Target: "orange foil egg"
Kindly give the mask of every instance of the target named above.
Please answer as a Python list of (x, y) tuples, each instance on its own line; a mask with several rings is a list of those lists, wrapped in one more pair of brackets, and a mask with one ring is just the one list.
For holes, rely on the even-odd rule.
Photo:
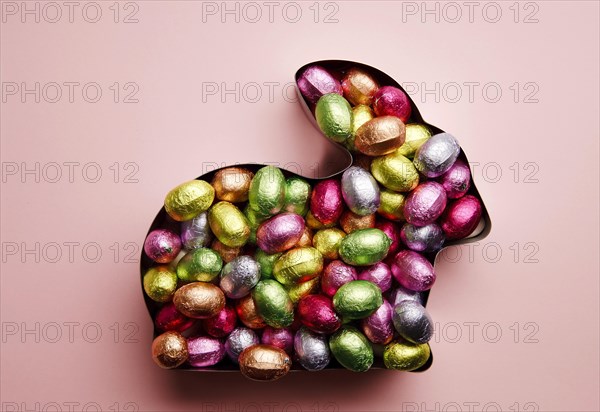
[(292, 362), (288, 354), (283, 350), (277, 347), (269, 345), (260, 344), (248, 347), (242, 352), (238, 358), (241, 372), (245, 376), (250, 379), (260, 381), (272, 381), (280, 378), (284, 376), (289, 372)]
[(405, 125), (398, 117), (392, 116), (380, 116), (372, 119), (360, 127), (356, 133), (354, 144), (359, 151), (370, 156), (379, 156), (394, 152), (397, 149), (405, 142)]
[(220, 288), (210, 283), (202, 282), (194, 282), (183, 286), (174, 293), (173, 302), (178, 311), (187, 316), (192, 318), (201, 319), (209, 318), (215, 316), (224, 308), (226, 301), (225, 296)]
[(342, 88), (344, 96), (348, 101), (354, 105), (364, 104), (365, 105), (371, 105), (373, 98), (379, 87), (377, 82), (369, 73), (357, 68), (353, 68), (347, 72), (342, 81)]

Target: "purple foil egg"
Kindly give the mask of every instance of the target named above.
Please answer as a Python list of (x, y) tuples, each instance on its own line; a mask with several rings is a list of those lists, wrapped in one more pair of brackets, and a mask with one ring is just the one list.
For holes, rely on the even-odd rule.
[(305, 226), (304, 218), (298, 214), (286, 212), (277, 215), (262, 223), (258, 228), (256, 234), (257, 245), (265, 252), (269, 254), (273, 254), (283, 252), (291, 248), (298, 243), (304, 232)]
[(225, 350), (230, 359), (236, 363), (238, 363), (239, 356), (243, 350), (249, 347), (260, 343), (258, 336), (253, 330), (245, 327), (236, 327), (227, 338), (225, 344)]
[(380, 288), (382, 293), (383, 293), (390, 289), (392, 282), (392, 273), (390, 268), (387, 264), (383, 262), (379, 262), (362, 270), (359, 274), (358, 277), (359, 280), (364, 280), (369, 281), (375, 284)]
[(290, 355), (293, 353), (294, 338), (293, 333), (290, 328), (278, 328), (266, 327), (262, 333), (261, 339), (261, 343), (277, 347), (283, 350)]
[(229, 335), (235, 328), (237, 321), (237, 317), (236, 310), (230, 306), (225, 306), (216, 316), (202, 320), (205, 332), (212, 336), (219, 338)]
[(419, 252), (434, 252), (440, 250), (445, 240), (445, 236), (443, 231), (440, 226), (435, 223), (431, 223), (427, 225), (419, 227), (409, 223), (406, 223), (402, 228), (400, 234), (403, 243), (410, 249)]
[(432, 320), (425, 308), (420, 303), (409, 300), (404, 300), (394, 307), (392, 316), (394, 328), (403, 338), (413, 343), (422, 344), (428, 342), (433, 335), (434, 329)]
[(388, 251), (387, 256), (390, 256), (397, 251), (400, 245), (399, 228), (397, 224), (387, 220), (378, 219), (375, 225), (376, 228), (381, 230), (390, 238), (392, 242)]
[(393, 339), (394, 329), (392, 318), (393, 309), (388, 301), (384, 300), (383, 304), (371, 315), (361, 321), (361, 326), (365, 335), (372, 343), (381, 344), (387, 344)]
[(426, 177), (433, 178), (440, 176), (448, 171), (455, 162), (460, 152), (460, 146), (457, 140), (451, 135), (447, 133), (443, 133), (432, 136), (416, 151), (413, 162), (417, 170)]
[(410, 250), (403, 250), (396, 255), (392, 267), (392, 272), (396, 280), (405, 288), (415, 291), (424, 291), (430, 289), (434, 283), (436, 278), (433, 266), (425, 257), (418, 253)]
[(374, 96), (373, 101), (373, 109), (377, 116), (384, 116), (389, 115), (399, 117), (405, 124), (411, 116), (411, 105), (408, 96), (401, 90), (392, 86), (384, 86), (379, 89)]
[(449, 199), (457, 199), (465, 195), (470, 187), (471, 174), (468, 164), (461, 159), (457, 159), (449, 170), (438, 178), (436, 179), (444, 188)]
[(307, 67), (298, 78), (297, 83), (299, 89), (303, 96), (313, 104), (316, 104), (320, 97), (326, 94), (335, 93), (342, 95), (343, 91), (340, 82), (333, 77), (327, 70), (320, 66), (315, 65)]
[(187, 341), (189, 354), (188, 361), (191, 366), (200, 368), (203, 367), (213, 366), (222, 360), (225, 354), (225, 349), (221, 340), (212, 337), (204, 336), (189, 338)]
[(178, 311), (177, 310), (172, 302), (169, 302), (158, 311), (155, 317), (155, 324), (158, 329), (162, 331), (171, 331), (182, 332), (190, 328), (194, 324), (194, 320), (185, 316)]
[(191, 220), (181, 222), (181, 233), (180, 237), (185, 249), (189, 250), (208, 246), (212, 239), (212, 233), (208, 221), (207, 212), (203, 212)]
[(388, 299), (393, 308), (401, 302), (405, 300), (410, 300), (415, 301), (423, 305), (424, 301), (423, 294), (420, 292), (411, 290), (399, 285), (390, 293)]
[(380, 205), (380, 191), (377, 182), (369, 171), (357, 166), (350, 166), (343, 174), (341, 180), (341, 187), (343, 198), (346, 204), (351, 211), (360, 216), (364, 216), (372, 214), (376, 212)]
[(466, 195), (450, 204), (445, 212), (442, 216), (439, 222), (443, 231), (448, 239), (458, 239), (465, 238), (473, 232), (477, 226), (482, 216), (482, 209), (481, 202), (475, 197), (471, 195)]
[(340, 181), (336, 179), (327, 179), (316, 184), (311, 194), (311, 201), (310, 210), (314, 217), (320, 222), (325, 225), (332, 224), (338, 221), (343, 211), (344, 203), (342, 198), (341, 185)]
[(340, 260), (334, 260), (327, 265), (324, 270), (321, 279), (321, 287), (323, 292), (330, 297), (333, 297), (339, 288), (343, 285), (351, 281), (357, 280), (357, 273), (356, 269)]
[(172, 231), (163, 229), (156, 229), (149, 233), (144, 243), (144, 251), (149, 258), (158, 263), (169, 263), (177, 257), (182, 246), (180, 237)]
[(409, 195), (406, 199), (404, 206), (404, 216), (408, 222), (416, 226), (424, 226), (434, 222), (444, 211), (447, 203), (447, 199), (445, 190), (438, 182), (428, 181), (418, 185)]

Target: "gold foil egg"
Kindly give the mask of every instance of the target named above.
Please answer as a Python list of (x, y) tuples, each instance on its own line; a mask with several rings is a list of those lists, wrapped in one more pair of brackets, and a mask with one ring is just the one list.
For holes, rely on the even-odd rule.
[(203, 319), (212, 317), (218, 314), (224, 308), (226, 301), (225, 296), (219, 287), (211, 283), (199, 282), (194, 282), (183, 286), (174, 293), (173, 302), (177, 310), (188, 317), (199, 319)]
[(248, 240), (251, 233), (249, 223), (247, 219), (241, 211), (234, 204), (224, 201), (220, 201), (211, 207), (208, 213), (208, 220), (212, 231), (219, 241), (225, 245), (231, 247), (242, 247)]
[(186, 221), (192, 219), (209, 208), (213, 202), (215, 194), (215, 190), (208, 182), (201, 180), (193, 180), (184, 183), (171, 190), (167, 195), (164, 203), (165, 209), (172, 218), (177, 221)]
[(146, 293), (151, 299), (157, 302), (167, 302), (171, 300), (176, 289), (177, 285), (177, 274), (167, 266), (157, 266), (151, 268), (144, 274), (143, 281), (143, 286)]
[(397, 150), (397, 153), (407, 157), (412, 158), (416, 152), (431, 136), (431, 132), (428, 127), (422, 124), (415, 123), (411, 123), (406, 125), (405, 141), (403, 145)]
[(358, 215), (347, 209), (342, 215), (340, 219), (340, 225), (345, 233), (350, 233), (356, 230), (370, 228), (376, 227), (375, 226), (376, 219), (375, 214), (373, 214), (362, 216)]
[(274, 266), (273, 273), (274, 277), (281, 283), (288, 286), (309, 280), (318, 276), (323, 269), (323, 257), (319, 251), (313, 247), (303, 247), (301, 248), (295, 248), (283, 254), (276, 262)]
[(413, 190), (419, 184), (419, 174), (412, 161), (405, 157), (396, 153), (393, 153), (374, 159), (371, 165), (371, 172), (374, 178), (386, 188), (398, 192), (407, 192)]
[(261, 344), (248, 347), (242, 352), (238, 358), (241, 372), (245, 376), (250, 379), (260, 381), (272, 381), (280, 378), (284, 376), (289, 372), (292, 362), (289, 356), (284, 350), (274, 346), (268, 345)]
[(340, 244), (346, 233), (338, 228), (330, 228), (326, 229), (323, 229), (316, 232), (313, 237), (313, 246), (327, 259), (334, 260), (339, 258), (338, 252)]
[(216, 196), (217, 199), (234, 203), (247, 201), (251, 181), (254, 175), (250, 170), (244, 168), (234, 167), (230, 167), (216, 171), (211, 183), (215, 190)]
[(394, 116), (380, 116), (372, 119), (361, 126), (356, 133), (354, 143), (355, 147), (361, 152), (370, 156), (379, 156), (394, 152), (397, 149), (405, 142), (405, 125), (400, 119)]
[(395, 221), (405, 221), (403, 210), (406, 197), (403, 193), (395, 192), (388, 189), (382, 189), (380, 192), (380, 206), (377, 211), (380, 215), (387, 219)]
[(386, 368), (405, 371), (412, 371), (418, 369), (426, 363), (431, 354), (429, 344), (414, 344), (399, 338), (399, 339), (388, 344), (384, 350), (384, 363)]

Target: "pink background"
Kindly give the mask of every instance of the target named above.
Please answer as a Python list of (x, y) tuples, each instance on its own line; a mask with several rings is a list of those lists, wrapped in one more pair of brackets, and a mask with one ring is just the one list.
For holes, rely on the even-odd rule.
[[(316, 24), (313, 2), (299, 2), (303, 17), (295, 24), (282, 17), (283, 2), (278, 4), (271, 24), (265, 14), (256, 24), (249, 8), (237, 24), (232, 16), (202, 16), (203, 2), (138, 1), (137, 23), (114, 23), (111, 2), (99, 2), (103, 15), (97, 24), (83, 20), (80, 2), (71, 24), (65, 7), (61, 22), (50, 23), (56, 12), (48, 8), (38, 24), (30, 15), (24, 23), (2, 3), (1, 72), (3, 85), (58, 82), (99, 83), (103, 93), (99, 103), (86, 103), (78, 88), (71, 104), (65, 86), (60, 102), (34, 101), (34, 95), (6, 95), (1, 109), (2, 231), (0, 398), (3, 410), (101, 409), (105, 410), (300, 411), (495, 410), (598, 411), (599, 405), (598, 155), (599, 149), (599, 3), (547, 1), (519, 5), (518, 24), (510, 2), (499, 2), (502, 13), (499, 23), (486, 22), (480, 2), (471, 22), (465, 5), (461, 21), (450, 23), (456, 13), (439, 2), (440, 22), (432, 15), (406, 15), (403, 10), (426, 7), (422, 3), (344, 1), (320, 5)], [(308, 62), (331, 57), (361, 61), (379, 68), (401, 82), (433, 89), (439, 81), (440, 97), (411, 90), (424, 118), (457, 136), (474, 166), (474, 178), (495, 225), (490, 236), (477, 246), (453, 248), (437, 261), (438, 279), (427, 306), (438, 327), (432, 346), (436, 361), (426, 374), (410, 374), (379, 370), (359, 375), (345, 372), (295, 373), (273, 384), (252, 383), (236, 373), (209, 374), (161, 371), (152, 363), (149, 352), (152, 330), (140, 290), (138, 266), (139, 246), (168, 189), (215, 166), (240, 162), (297, 164), (306, 176), (337, 152), (308, 123), (299, 106), (281, 94), (297, 68)], [(137, 103), (114, 102), (111, 84), (137, 83)], [(233, 95), (202, 96), (203, 86), (240, 83), (239, 103)], [(251, 82), (261, 84), (262, 97), (252, 101)], [(503, 95), (495, 104), (495, 88), (481, 88), (495, 82)], [(465, 82), (479, 82), (471, 100)], [(64, 162), (78, 162), (71, 180)], [(135, 9), (121, 3), (119, 19)], [(338, 23), (323, 23), (324, 17), (333, 11)], [(94, 161), (103, 175), (93, 184), (95, 173)], [(456, 99), (454, 82), (461, 86), (462, 98)], [(265, 82), (275, 82), (272, 100)], [(538, 22), (522, 22), (533, 11)], [(57, 162), (63, 175), (54, 184)], [(77, 242), (70, 258), (67, 242)], [(287, 9), (286, 19), (294, 19), (294, 9)], [(22, 249), (36, 249), (40, 250), (21, 256)], [(493, 10), (487, 9), (485, 18), (494, 18)]]

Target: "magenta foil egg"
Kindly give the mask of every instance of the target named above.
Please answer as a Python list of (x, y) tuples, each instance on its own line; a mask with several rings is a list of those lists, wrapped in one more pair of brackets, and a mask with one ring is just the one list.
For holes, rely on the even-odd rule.
[(226, 306), (215, 316), (202, 320), (203, 327), (207, 334), (218, 338), (225, 337), (234, 330), (237, 322), (237, 315), (235, 309), (230, 306)]
[(444, 212), (447, 202), (447, 198), (445, 190), (438, 182), (428, 181), (418, 185), (409, 195), (406, 199), (404, 206), (404, 216), (408, 222), (416, 226), (424, 226), (434, 222)]
[(340, 82), (333, 77), (327, 70), (320, 66), (314, 65), (305, 69), (297, 80), (298, 87), (304, 97), (314, 104), (316, 104), (320, 97), (326, 94), (335, 93), (342, 95), (342, 88)]
[(337, 222), (341, 215), (344, 207), (341, 189), (341, 184), (339, 180), (333, 179), (327, 179), (316, 184), (312, 191), (310, 209), (314, 217), (320, 222), (325, 225), (331, 224)]
[(376, 228), (381, 230), (390, 238), (392, 242), (388, 251), (388, 256), (390, 256), (397, 251), (400, 245), (399, 228), (397, 224), (387, 220), (378, 219), (375, 225)]
[(436, 179), (444, 188), (449, 199), (457, 199), (465, 195), (470, 187), (471, 173), (468, 164), (461, 159), (457, 159), (449, 170), (438, 178)]
[(419, 252), (434, 252), (440, 250), (445, 240), (445, 234), (439, 225), (435, 223), (431, 223), (427, 225), (419, 227), (409, 223), (405, 223), (402, 228), (400, 234), (403, 243), (410, 249)]
[(342, 321), (338, 314), (335, 312), (331, 298), (323, 295), (308, 295), (300, 300), (297, 307), (297, 315), (304, 326), (317, 333), (330, 334), (336, 331), (341, 327)]
[(471, 195), (467, 195), (452, 202), (442, 216), (439, 222), (442, 229), (448, 239), (458, 239), (465, 238), (473, 232), (477, 226), (482, 216), (482, 209), (481, 202), (475, 197)]
[(189, 338), (187, 341), (189, 354), (188, 361), (191, 366), (200, 368), (203, 367), (213, 366), (222, 360), (225, 354), (225, 349), (221, 340), (212, 337), (204, 336)]
[(180, 237), (172, 231), (164, 229), (156, 229), (149, 233), (144, 243), (144, 251), (149, 258), (158, 263), (168, 263), (174, 260), (177, 256), (182, 246)]
[(364, 280), (369, 281), (375, 284), (380, 288), (382, 293), (383, 293), (390, 289), (392, 284), (392, 273), (390, 268), (385, 262), (379, 262), (375, 264), (364, 269), (359, 273), (358, 278), (360, 280)]
[(158, 311), (155, 318), (155, 324), (158, 329), (162, 331), (171, 331), (182, 332), (190, 328), (194, 324), (194, 320), (182, 314), (177, 310), (172, 302), (169, 302)]
[(284, 351), (290, 355), (293, 353), (294, 338), (294, 334), (290, 328), (277, 328), (267, 327), (262, 331), (261, 342), (263, 344), (274, 346), (284, 350)]
[(257, 245), (265, 252), (269, 254), (273, 254), (283, 252), (291, 248), (298, 243), (304, 232), (305, 226), (304, 218), (298, 214), (286, 212), (277, 215), (262, 223), (258, 228), (256, 234)]
[(405, 124), (411, 116), (411, 105), (408, 96), (401, 90), (392, 86), (384, 86), (379, 89), (374, 96), (373, 103), (373, 109), (377, 116), (384, 116), (389, 115), (399, 117)]
[(343, 285), (351, 281), (357, 280), (357, 273), (356, 269), (340, 260), (334, 260), (327, 265), (324, 270), (321, 279), (321, 287), (323, 292), (330, 297), (333, 297), (339, 288)]
[(396, 255), (392, 267), (392, 272), (396, 280), (405, 288), (415, 291), (424, 291), (430, 289), (434, 283), (436, 278), (433, 266), (425, 257), (418, 253), (410, 250), (403, 250)]
[(383, 304), (371, 315), (361, 321), (361, 326), (365, 335), (372, 343), (379, 344), (387, 344), (393, 339), (394, 331), (394, 326), (392, 321), (393, 309), (388, 301), (384, 300)]

